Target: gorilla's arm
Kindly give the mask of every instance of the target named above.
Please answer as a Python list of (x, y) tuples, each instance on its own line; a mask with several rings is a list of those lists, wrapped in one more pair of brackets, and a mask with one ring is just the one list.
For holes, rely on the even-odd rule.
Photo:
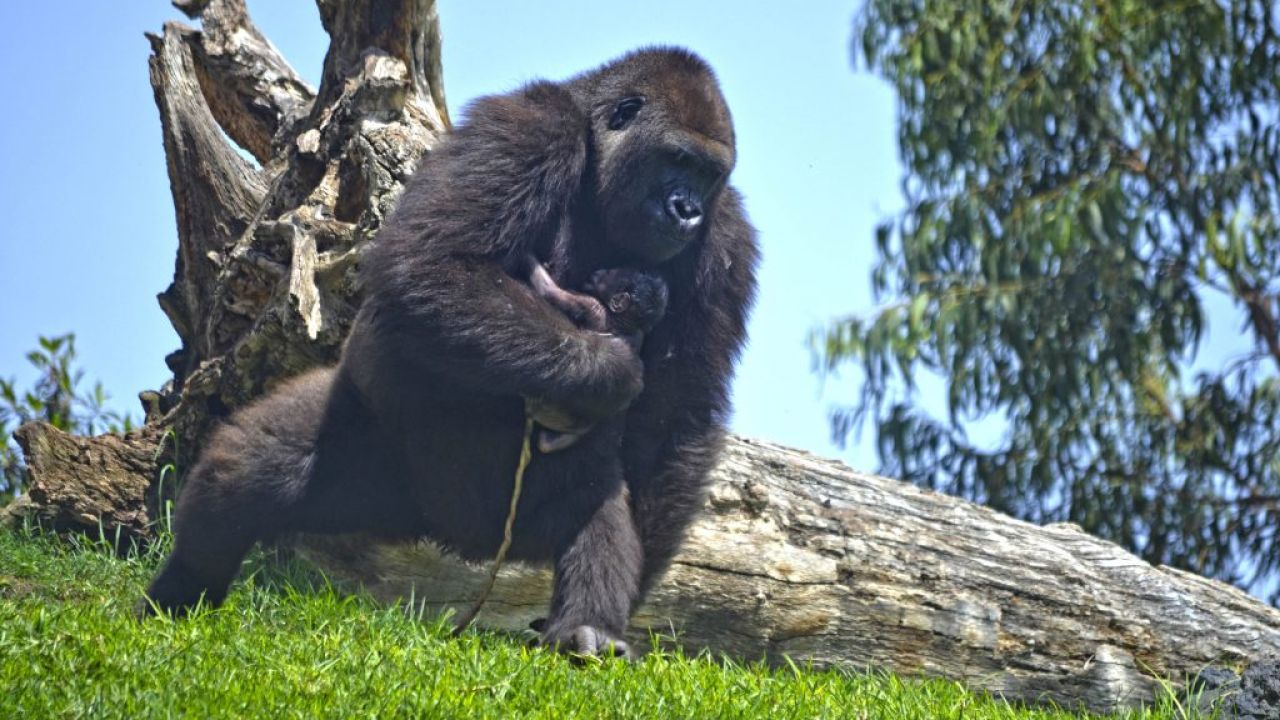
[(395, 348), (405, 362), (470, 388), (495, 394), (536, 396), (595, 421), (623, 409), (642, 388), (642, 365), (624, 340), (580, 329), (525, 284), (515, 280), (527, 254), (549, 246), (581, 191), (587, 153), (587, 121), (564, 89), (550, 83), (535, 83), (511, 94), (481, 99), (470, 108), (467, 121), (436, 149), (407, 185), (397, 210), (384, 227), (364, 263), (365, 285), (369, 290), (364, 313), (372, 331), (390, 340), (368, 346)]
[(720, 200), (704, 245), (695, 260), (675, 269), (687, 277), (673, 280), (671, 288), (684, 290), (681, 296), (672, 295), (666, 318), (647, 339), (643, 355), (646, 364), (645, 391), (627, 414), (627, 431), (623, 446), (623, 459), (633, 514), (644, 552), (641, 598), (666, 569), (693, 518), (703, 505), (708, 475), (723, 445), (732, 370), (745, 342), (747, 314), (755, 298), (755, 268), (758, 258), (755, 234), (745, 216), (738, 193), (729, 186)]

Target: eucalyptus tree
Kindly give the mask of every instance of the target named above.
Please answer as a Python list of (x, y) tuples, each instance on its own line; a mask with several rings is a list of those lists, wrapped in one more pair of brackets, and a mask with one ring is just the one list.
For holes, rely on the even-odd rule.
[[(906, 209), (877, 228), (873, 286), (883, 305), (870, 316), (836, 320), (815, 334), (825, 370), (853, 363), (866, 377), (859, 398), (833, 413), (833, 431), (842, 439), (868, 420), (873, 427), (884, 472), (951, 492), (1037, 522), (1067, 521), (1121, 543), (1147, 558), (1256, 588), (1276, 602), (1280, 559), (1280, 266), (1280, 33), (1275, 5), (1264, 0), (1070, 0), (1048, 3), (1007, 0), (869, 0), (855, 24), (855, 53), (897, 91)], [(945, 402), (929, 408), (920, 387), (945, 386)]]

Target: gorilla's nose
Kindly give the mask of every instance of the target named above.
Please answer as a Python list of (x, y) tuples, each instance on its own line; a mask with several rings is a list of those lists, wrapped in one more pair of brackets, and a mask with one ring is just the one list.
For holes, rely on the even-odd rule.
[(669, 217), (680, 225), (682, 229), (691, 230), (695, 228), (701, 223), (703, 216), (702, 206), (698, 199), (686, 188), (681, 187), (671, 191), (666, 202), (666, 211)]

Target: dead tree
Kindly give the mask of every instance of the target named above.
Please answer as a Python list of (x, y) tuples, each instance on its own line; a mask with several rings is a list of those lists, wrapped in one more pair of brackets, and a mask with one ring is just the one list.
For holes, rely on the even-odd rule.
[[(319, 90), (308, 87), (250, 21), (243, 0), (180, 0), (176, 5), (201, 24), (200, 30), (170, 22), (151, 42), (150, 76), (160, 114), (180, 240), (173, 284), (158, 296), (183, 345), (167, 359), (174, 378), (159, 392), (143, 394), (147, 426), (127, 437), (71, 438), (46, 425), (27, 425), (17, 433), (32, 473), (29, 493), (7, 513), (58, 527), (146, 535), (156, 518), (161, 464), (189, 464), (210, 424), (302, 369), (334, 361), (360, 298), (358, 261), (415, 166), (449, 128), (441, 80), (439, 26), (433, 0), (318, 0), (321, 20), (331, 39)], [(706, 513), (670, 572), (635, 618), (636, 641), (650, 631), (673, 636), (686, 645), (746, 658), (782, 659), (948, 676), (1018, 699), (1050, 699), (1102, 709), (1150, 698), (1153, 674), (1178, 680), (1212, 663), (1236, 663), (1280, 651), (1280, 613), (1226, 585), (1148, 563), (1068, 526), (1035, 527), (963, 501), (871, 476), (783, 447), (734, 439), (716, 471)], [(300, 539), (302, 550), (335, 576), (358, 582), (379, 598), (416, 598), (434, 608), (461, 607), (473, 598), (485, 571), (444, 556), (428, 545), (348, 537)], [(520, 629), (545, 610), (550, 578), (544, 570), (508, 567), (480, 619), (491, 626)]]

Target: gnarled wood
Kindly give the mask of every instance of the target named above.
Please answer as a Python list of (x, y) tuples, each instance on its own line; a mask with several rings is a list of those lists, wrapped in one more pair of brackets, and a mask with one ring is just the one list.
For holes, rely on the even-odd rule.
[(10, 523), (32, 522), (57, 531), (75, 530), (95, 534), (101, 531), (108, 537), (144, 536), (150, 533), (159, 503), (153, 472), (171, 459), (163, 450), (162, 434), (158, 427), (149, 427), (124, 435), (105, 435), (91, 438), (68, 435), (45, 422), (23, 424), (14, 434), (24, 452), (30, 479), (25, 494), (1, 513)]
[(202, 20), (202, 31), (193, 47), (199, 80), (211, 110), (220, 125), (235, 142), (250, 152), (261, 163), (269, 163), (279, 150), (276, 138), (288, 135), (288, 128), (309, 112), (315, 94), (250, 20), (244, 0), (178, 0), (174, 4), (191, 18)]
[(406, 77), (410, 78), (410, 105), (425, 112), (424, 120), (434, 127), (448, 127), (448, 115), (442, 78), (440, 29), (435, 0), (318, 0), (323, 25), (332, 40), (325, 60), (320, 92), (321, 102), (328, 105), (350, 90), (349, 81), (371, 54), (381, 55), (403, 66)]
[[(419, 160), (447, 125), (432, 98), (444, 102), (439, 83), (438, 32), (433, 2), (322, 5), (326, 26), (339, 42), (326, 62), (325, 89), (318, 100), (251, 22), (242, 0), (186, 0), (178, 6), (204, 23), (201, 32), (170, 23), (162, 37), (153, 37), (152, 80), (162, 115), (179, 227), (179, 265), (174, 284), (160, 299), (183, 340), (183, 349), (170, 358), (175, 380), (161, 392), (162, 422), (176, 429), (185, 447), (195, 447), (214, 420), (259, 395), (279, 379), (334, 359), (360, 299), (355, 269), (362, 246), (372, 237)], [(261, 171), (243, 160), (222, 138), (219, 128), (261, 160)]]
[(211, 311), (210, 301), (230, 245), (247, 229), (267, 190), (260, 172), (236, 153), (222, 137), (218, 124), (205, 100), (196, 73), (192, 47), (199, 44), (194, 30), (177, 23), (166, 23), (162, 36), (148, 35), (154, 53), (149, 61), (151, 81), (160, 115), (169, 176), (177, 220), (179, 247), (173, 283), (159, 297), (160, 304), (183, 342), (183, 348), (167, 358), (170, 368), (180, 380), (212, 353), (204, 328)]

